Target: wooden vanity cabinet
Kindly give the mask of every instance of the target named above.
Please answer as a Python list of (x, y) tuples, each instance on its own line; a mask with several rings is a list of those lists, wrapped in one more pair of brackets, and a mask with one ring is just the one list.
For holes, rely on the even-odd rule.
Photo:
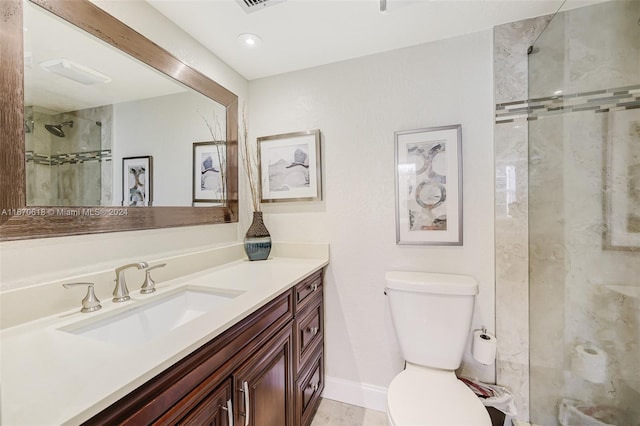
[(295, 425), (307, 426), (311, 423), (320, 403), (320, 397), (324, 387), (324, 312), (322, 280), (322, 276), (313, 276), (294, 287), (296, 309), (294, 323), (294, 368), (297, 374), (295, 389)]
[(253, 426), (309, 426), (320, 402), (320, 395), (324, 386), (323, 337), (322, 271), (318, 271), (283, 293), (251, 315), (84, 423), (86, 425), (134, 425)]
[(296, 384), (296, 392), (295, 399), (296, 403), (295, 414), (295, 425), (310, 425), (317, 410), (320, 400), (321, 393), (324, 388), (324, 361), (323, 352), (321, 348), (315, 351), (308, 367), (304, 369), (300, 375)]
[(294, 403), (293, 390), (292, 333), (291, 327), (286, 327), (275, 338), (233, 373), (233, 383), (235, 391), (236, 411), (236, 425), (255, 426), (271, 425), (288, 426), (293, 426), (293, 413)]
[(232, 391), (231, 380), (228, 379), (202, 401), (185, 417), (176, 423), (183, 426), (231, 426), (233, 422), (230, 416), (234, 416), (233, 405), (231, 395)]

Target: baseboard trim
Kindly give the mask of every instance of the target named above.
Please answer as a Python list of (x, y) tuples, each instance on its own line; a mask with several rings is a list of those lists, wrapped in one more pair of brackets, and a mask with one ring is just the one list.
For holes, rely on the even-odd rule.
[(325, 388), (321, 397), (341, 402), (374, 410), (385, 412), (386, 408), (387, 389), (382, 387), (369, 384), (350, 381), (333, 377), (325, 376)]

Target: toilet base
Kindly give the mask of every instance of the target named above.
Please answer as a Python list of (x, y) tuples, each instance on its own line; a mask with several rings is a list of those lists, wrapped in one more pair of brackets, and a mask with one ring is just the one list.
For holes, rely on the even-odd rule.
[(479, 399), (464, 383), (457, 379), (453, 371), (432, 369), (407, 363), (407, 368), (394, 378), (389, 387), (387, 397), (387, 409), (388, 425), (393, 426), (431, 426), (491, 426), (492, 422), (489, 413)]

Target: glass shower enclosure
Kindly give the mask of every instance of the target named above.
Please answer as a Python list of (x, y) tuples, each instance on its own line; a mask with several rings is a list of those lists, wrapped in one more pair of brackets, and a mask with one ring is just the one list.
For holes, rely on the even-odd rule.
[(530, 421), (535, 425), (640, 425), (640, 1), (617, 0), (559, 12), (529, 50), (529, 268), (530, 328)]
[(79, 116), (82, 111), (66, 113), (52, 112), (36, 106), (25, 107), (25, 146), (27, 206), (91, 206), (111, 204), (111, 150), (102, 137), (103, 125), (101, 121), (92, 120)]

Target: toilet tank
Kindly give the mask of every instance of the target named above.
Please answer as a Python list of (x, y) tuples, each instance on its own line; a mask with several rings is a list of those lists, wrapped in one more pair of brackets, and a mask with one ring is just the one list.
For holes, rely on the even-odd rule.
[(461, 362), (466, 343), (469, 337), (475, 297), (478, 293), (478, 283), (470, 276), (417, 272), (390, 271), (386, 275), (386, 292), (389, 301), (392, 319), (401, 350), (406, 361), (427, 367), (451, 370), (458, 368)]

